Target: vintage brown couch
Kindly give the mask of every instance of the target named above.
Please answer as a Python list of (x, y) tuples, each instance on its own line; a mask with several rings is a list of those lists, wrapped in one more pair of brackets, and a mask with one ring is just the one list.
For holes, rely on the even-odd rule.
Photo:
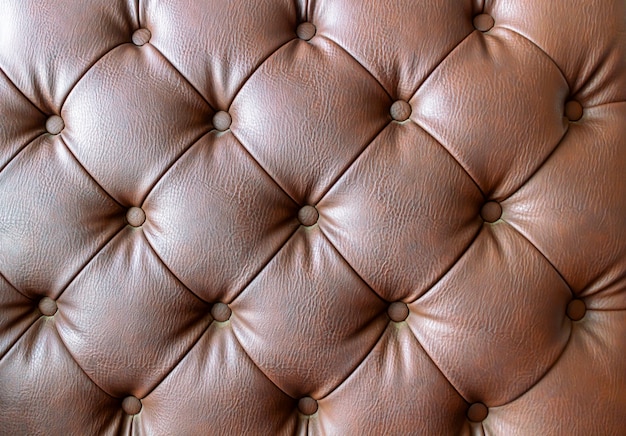
[(626, 435), (626, 1), (620, 0), (461, 0), (0, 0), (0, 435), (321, 435)]

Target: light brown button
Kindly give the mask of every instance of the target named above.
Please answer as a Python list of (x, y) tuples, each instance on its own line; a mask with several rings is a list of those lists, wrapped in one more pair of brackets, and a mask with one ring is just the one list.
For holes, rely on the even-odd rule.
[(65, 125), (63, 120), (60, 116), (56, 115), (51, 115), (46, 121), (46, 125), (45, 125), (47, 132), (53, 135), (57, 135), (64, 129)]
[(494, 201), (487, 201), (483, 206), (480, 213), (482, 218), (485, 222), (492, 223), (496, 222), (501, 217), (502, 213), (502, 207), (498, 202)]
[(318, 404), (316, 400), (310, 397), (302, 397), (298, 403), (298, 407), (301, 413), (305, 415), (312, 415), (316, 413), (318, 409)]
[(319, 218), (319, 214), (317, 210), (314, 206), (309, 205), (305, 205), (299, 210), (298, 214), (298, 218), (301, 224), (308, 227), (315, 225)]
[(581, 104), (575, 100), (571, 100), (566, 103), (565, 108), (565, 116), (572, 122), (580, 120), (583, 114), (583, 108)]
[(213, 119), (213, 125), (217, 131), (225, 131), (229, 129), (232, 123), (232, 119), (229, 113), (225, 111), (219, 111), (214, 114)]
[(495, 22), (493, 17), (488, 14), (480, 14), (475, 16), (473, 20), (473, 24), (476, 29), (482, 32), (486, 32), (490, 30), (494, 26)]
[(222, 302), (218, 302), (213, 305), (211, 309), (211, 314), (215, 321), (220, 322), (224, 322), (230, 318), (232, 311), (228, 305)]
[(574, 299), (567, 305), (567, 314), (570, 319), (574, 321), (579, 321), (585, 316), (586, 312), (586, 306), (583, 300), (579, 299)]
[(406, 121), (410, 116), (412, 112), (412, 108), (408, 102), (401, 100), (396, 100), (392, 105), (390, 109), (390, 114), (393, 120), (400, 122)]
[(139, 227), (145, 222), (146, 218), (145, 212), (141, 208), (137, 207), (132, 207), (127, 210), (126, 219), (128, 224), (134, 227)]
[(134, 396), (127, 396), (122, 403), (122, 408), (125, 413), (129, 415), (134, 415), (138, 414), (141, 410), (142, 404), (140, 400)]
[(409, 309), (406, 303), (399, 301), (390, 304), (387, 310), (388, 315), (391, 320), (395, 322), (402, 322), (408, 317), (409, 313)]
[(488, 415), (488, 408), (482, 403), (479, 402), (471, 404), (467, 411), (467, 417), (470, 421), (475, 422), (480, 422), (484, 420)]
[(316, 27), (312, 23), (308, 22), (304, 22), (299, 24), (296, 30), (296, 33), (299, 38), (305, 41), (308, 41), (312, 39), (316, 33)]
[(43, 297), (39, 302), (38, 307), (41, 313), (45, 316), (53, 316), (57, 311), (57, 303), (52, 299), (48, 297)]
[(148, 29), (144, 28), (140, 28), (135, 31), (132, 36), (132, 41), (135, 45), (140, 46), (142, 46), (150, 41), (151, 36), (151, 32)]

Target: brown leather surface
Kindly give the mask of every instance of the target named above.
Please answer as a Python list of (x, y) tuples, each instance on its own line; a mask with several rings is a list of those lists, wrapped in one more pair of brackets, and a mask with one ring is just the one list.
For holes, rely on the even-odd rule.
[(624, 0), (422, 0), (418, 1), (294, 0), (219, 1), (95, 0), (0, 0), (0, 435), (240, 435), (624, 435), (626, 423), (626, 7)]

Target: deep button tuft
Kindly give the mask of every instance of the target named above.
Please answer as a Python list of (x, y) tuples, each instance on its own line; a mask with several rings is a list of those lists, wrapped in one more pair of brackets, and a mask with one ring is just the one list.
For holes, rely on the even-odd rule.
[(148, 29), (144, 28), (140, 28), (135, 31), (132, 36), (132, 41), (135, 45), (140, 46), (142, 46), (150, 41), (151, 37), (151, 33)]
[(406, 303), (399, 301), (390, 304), (387, 310), (388, 315), (391, 320), (395, 322), (400, 322), (405, 321), (409, 314), (409, 309)]
[(125, 413), (129, 415), (135, 415), (140, 412), (142, 408), (142, 404), (140, 400), (134, 396), (129, 396), (123, 399), (122, 408)]
[(488, 410), (487, 406), (482, 403), (478, 402), (470, 405), (467, 411), (467, 417), (469, 421), (474, 422), (480, 422), (484, 420), (488, 415)]
[(312, 226), (317, 223), (319, 218), (319, 214), (317, 210), (314, 206), (309, 205), (305, 205), (299, 210), (298, 214), (298, 218), (301, 224), (308, 227)]
[(48, 297), (43, 297), (39, 302), (38, 307), (41, 313), (45, 316), (53, 316), (57, 311), (57, 303), (52, 299)]
[(565, 116), (572, 122), (578, 121), (582, 118), (583, 112), (583, 107), (578, 101), (572, 100), (565, 103)]
[(60, 116), (56, 115), (51, 115), (46, 121), (46, 125), (45, 125), (47, 132), (53, 135), (57, 135), (64, 129), (65, 125), (63, 120)]
[(230, 318), (232, 311), (228, 305), (222, 302), (218, 302), (213, 305), (211, 309), (211, 314), (215, 321), (220, 322), (224, 322)]
[(478, 15), (474, 17), (473, 22), (474, 27), (481, 32), (485, 32), (489, 31), (493, 27), (495, 23), (494, 19), (491, 15), (483, 13)]
[(480, 213), (481, 216), (484, 221), (489, 223), (493, 223), (500, 219), (502, 212), (502, 207), (498, 202), (494, 201), (487, 201), (483, 206)]
[(227, 130), (231, 127), (232, 119), (229, 113), (225, 111), (219, 111), (214, 114), (213, 119), (213, 125), (215, 129), (222, 132)]
[(299, 400), (298, 404), (298, 408), (302, 414), (307, 415), (312, 415), (316, 413), (318, 409), (318, 404), (316, 400), (310, 397), (304, 397)]
[(394, 121), (402, 122), (408, 120), (412, 112), (412, 108), (408, 102), (401, 100), (396, 100), (392, 105), (390, 109), (390, 114)]
[(296, 30), (296, 33), (299, 38), (305, 41), (309, 41), (315, 36), (316, 32), (316, 27), (312, 23), (308, 22), (304, 22), (299, 24)]
[(134, 226), (132, 227), (137, 227), (141, 226), (145, 222), (146, 218), (145, 212), (141, 208), (137, 207), (132, 207), (128, 209), (126, 215), (126, 219), (129, 225)]
[(579, 299), (574, 299), (567, 305), (567, 314), (570, 319), (574, 321), (579, 321), (585, 316), (586, 312), (586, 306), (583, 300)]

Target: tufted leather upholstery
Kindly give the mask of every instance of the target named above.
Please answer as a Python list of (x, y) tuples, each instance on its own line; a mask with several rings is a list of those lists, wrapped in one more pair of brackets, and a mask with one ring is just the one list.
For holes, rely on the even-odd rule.
[(157, 435), (240, 434), (423, 435), (624, 435), (626, 424), (626, 6), (624, 0), (260, 0), (253, 1), (0, 0), (0, 433), (68, 435), (114, 434)]

